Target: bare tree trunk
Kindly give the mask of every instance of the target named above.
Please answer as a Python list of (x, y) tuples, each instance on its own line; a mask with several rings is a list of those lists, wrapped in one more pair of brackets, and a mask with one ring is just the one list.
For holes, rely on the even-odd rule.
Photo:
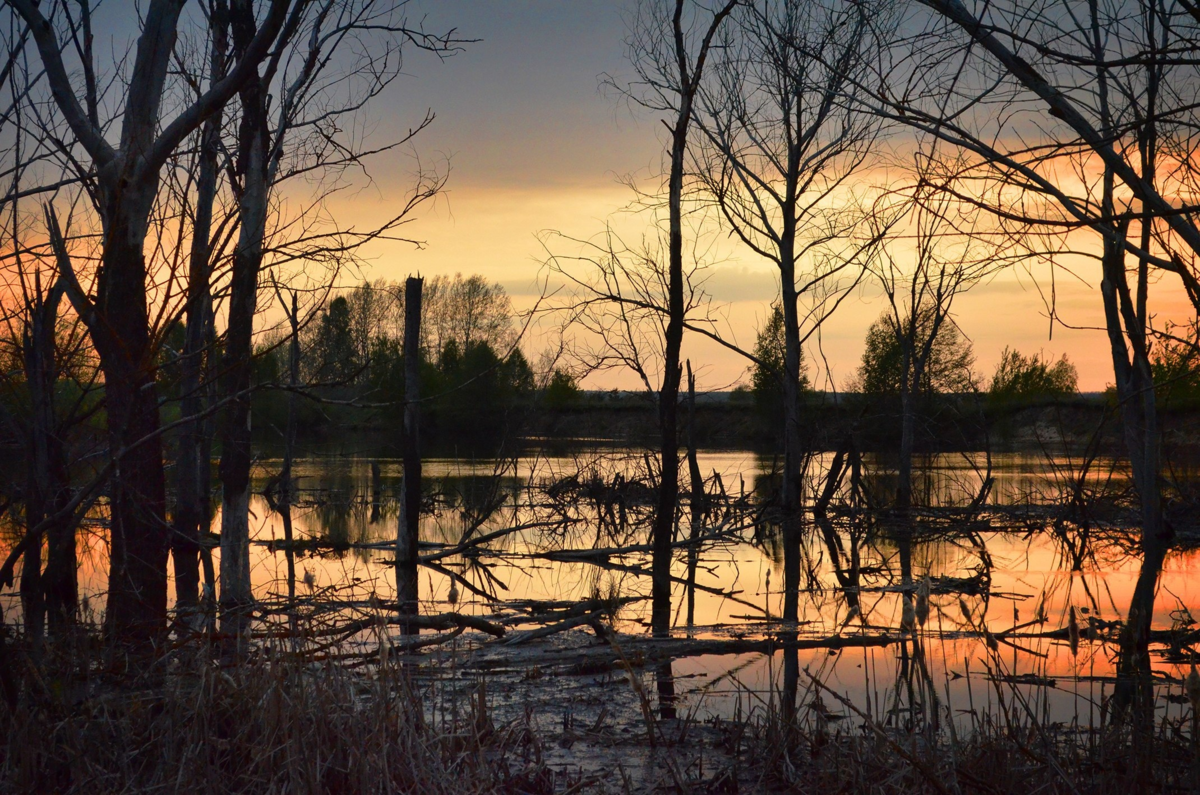
[(789, 166), (780, 249), (781, 289), (785, 356), (782, 390), (784, 406), (784, 460), (781, 507), (784, 562), (784, 601), (782, 618), (786, 622), (797, 622), (800, 572), (800, 562), (803, 454), (801, 448), (800, 429), (801, 399), (800, 380), (801, 352), (797, 302), (798, 297), (795, 285), (795, 239), (797, 227), (794, 208), (796, 186), (799, 180), (799, 147), (793, 147), (789, 154)]
[(281, 492), (280, 508), (284, 532), (289, 608), (292, 612), (290, 619), (292, 630), (296, 631), (295, 598), (295, 553), (291, 509), (295, 496), (292, 471), (297, 428), (296, 403), (298, 397), (300, 356), (299, 335), (299, 318), (296, 292), (291, 293), (291, 305), (288, 317), (290, 328), (289, 353), (289, 381), (288, 410), (286, 424), (284, 458), (280, 476)]
[(1130, 604), (1127, 620), (1122, 630), (1117, 685), (1114, 695), (1114, 707), (1118, 712), (1132, 707), (1143, 719), (1142, 724), (1153, 718), (1153, 692), (1150, 680), (1149, 644), (1158, 579), (1173, 535), (1164, 521), (1161, 498), (1161, 440), (1157, 418), (1156, 398), (1149, 358), (1149, 346), (1142, 326), (1136, 319), (1127, 282), (1123, 247), (1118, 239), (1105, 238), (1104, 278), (1101, 285), (1126, 445), (1134, 481), (1141, 505), (1142, 523), (1141, 543), (1143, 559)]
[[(419, 525), (421, 505), (421, 467), (419, 435), (420, 408), (420, 328), (423, 278), (410, 277), (406, 280), (404, 354), (405, 368), (404, 435), (404, 475), (402, 508), (398, 521), (395, 571), (398, 609), (401, 617), (418, 615), (419, 610), (418, 568), (419, 552)], [(419, 634), (419, 628), (402, 622), (401, 626), (403, 634)]]
[[(202, 576), (201, 609), (207, 616), (205, 620), (211, 624), (215, 618), (217, 594), (217, 580), (212, 553), (211, 530), (213, 523), (212, 466), (214, 441), (216, 436), (217, 424), (215, 416), (209, 413), (199, 425), (201, 433), (197, 455), (197, 505), (200, 510), (200, 559)], [(203, 391), (203, 405), (210, 406), (215, 403), (218, 386), (211, 374), (219, 369), (220, 353), (218, 349), (210, 294), (206, 319), (206, 342), (209, 377)]]
[[(142, 647), (155, 644), (166, 627), (167, 591), (167, 562), (171, 532), (165, 520), (165, 486), (157, 388), (145, 289), (146, 270), (143, 250), (146, 213), (135, 207), (131, 220), (118, 205), (108, 213), (107, 243), (102, 259), (105, 276), (97, 297), (97, 308), (109, 333), (93, 333), (105, 378), (105, 395), (110, 441), (116, 465), (111, 499), (112, 529), (107, 625), (114, 639)], [(143, 187), (147, 213), (153, 186)]]
[(144, 244), (149, 211), (156, 190), (156, 179), (127, 185), (124, 193), (114, 197), (111, 185), (101, 183), (99, 197), (106, 235), (95, 303), (89, 301), (78, 286), (62, 233), (51, 206), (46, 208), (48, 231), (61, 273), (66, 276), (66, 291), (89, 330), (105, 379), (105, 401), (110, 451), (114, 466), (110, 507), (111, 550), (106, 621), (111, 638), (142, 652), (155, 646), (166, 626), (167, 578), (166, 568), (171, 532), (165, 520), (165, 479), (163, 470), (154, 353), (149, 331)]
[[(223, 415), (221, 434), (222, 450), (219, 473), (222, 484), (221, 591), (222, 633), (240, 639), (247, 630), (253, 597), (249, 569), (249, 504), (251, 456), (251, 377), (253, 325), (257, 307), (258, 275), (262, 263), (268, 200), (268, 139), (266, 87), (256, 73), (240, 90), (242, 116), (239, 127), (238, 166), (243, 176), (238, 206), (240, 227), (239, 238), (233, 257), (224, 362), (224, 398), (230, 402)], [(243, 54), (256, 34), (253, 4), (248, 0), (234, 0), (230, 4), (230, 24), (235, 52)]]
[[(76, 544), (76, 527), (73, 519), (69, 516), (47, 528), (47, 560), (43, 575), (43, 589), (50, 636), (62, 636), (75, 624), (78, 592), (78, 566)], [(56, 434), (48, 441), (46, 477), (44, 481), (50, 489), (50, 513), (57, 513), (67, 506), (71, 498), (69, 474), (66, 462), (66, 455), (60, 438)]]
[(690, 509), (691, 516), (690, 541), (687, 554), (687, 614), (686, 621), (689, 632), (694, 628), (695, 589), (696, 572), (699, 560), (700, 544), (707, 507), (707, 497), (701, 472), (698, 462), (695, 423), (696, 404), (695, 399), (695, 380), (689, 361), (687, 363), (688, 395), (688, 450), (687, 457), (691, 484)]
[(685, 0), (675, 0), (671, 31), (673, 42), (671, 71), (667, 84), (675, 84), (678, 102), (671, 131), (671, 142), (668, 193), (669, 232), (668, 237), (667, 320), (664, 343), (663, 380), (659, 395), (660, 448), (659, 452), (660, 476), (654, 523), (652, 529), (652, 631), (655, 636), (669, 636), (671, 618), (671, 549), (674, 533), (679, 484), (678, 405), (681, 374), (680, 357), (684, 324), (684, 305), (682, 203), (684, 169), (689, 128), (693, 119), (693, 105), (712, 40), (724, 20), (732, 11), (738, 0), (731, 0), (714, 13), (694, 60), (689, 59), (683, 20)]
[[(43, 300), (40, 295), (32, 308), (25, 344), (25, 367), (32, 408), (31, 458), (28, 469), (27, 525), (31, 529), (66, 506), (71, 497), (68, 467), (54, 401), (57, 374), (55, 366), (55, 334), (59, 302), (63, 294), (63, 285), (60, 279)], [(61, 635), (74, 623), (77, 593), (77, 569), (75, 525), (70, 517), (54, 522), (46, 531), (47, 560), (45, 570), (31, 588), (37, 592), (29, 607), (35, 612), (28, 620), (36, 627), (33, 638), (41, 638), (43, 616), (48, 617), (51, 634)], [(36, 572), (39, 561), (27, 552), (26, 562), (31, 574)], [(24, 592), (25, 574), (23, 569), (22, 586)], [(35, 548), (40, 559), (40, 543)]]
[[(205, 423), (201, 418), (204, 408), (203, 382), (205, 351), (211, 337), (212, 309), (210, 274), (212, 216), (217, 184), (217, 160), (222, 113), (218, 111), (205, 122), (201, 133), (196, 202), (189, 266), (185, 341), (181, 359), (181, 415), (192, 419), (181, 434), (177, 464), (177, 499), (172, 547), (176, 586), (176, 607), (181, 613), (197, 610), (200, 599), (200, 533), (209, 512), (209, 465), (200, 461), (204, 447)], [(223, 17), (223, 4), (215, 4), (211, 22), (213, 37), (210, 59), (210, 82), (217, 82), (224, 74), (227, 22)]]
[[(28, 544), (22, 556), (22, 566), (19, 587), (24, 628), (35, 656), (39, 655), (44, 637), (45, 617), (45, 606), (42, 582), (42, 544), (40, 540), (36, 543)], [(27, 512), (37, 503), (28, 500), (26, 508)], [(27, 532), (37, 525), (30, 524), (27, 518)]]
[[(787, 624), (795, 625), (799, 620), (800, 550), (802, 539), (802, 482), (803, 454), (801, 449), (800, 430), (801, 399), (800, 380), (801, 355), (795, 268), (795, 246), (797, 227), (795, 207), (797, 189), (800, 178), (800, 145), (789, 146), (785, 198), (783, 204), (783, 226), (779, 247), (784, 340), (784, 368), (782, 389), (784, 406), (784, 462), (781, 501), (784, 568), (784, 583), (782, 619)], [(795, 727), (795, 712), (799, 686), (798, 652), (795, 648), (783, 650), (783, 668), (782, 713), (789, 736)], [(782, 640), (796, 640), (796, 626), (785, 628), (780, 636)]]
[(669, 184), (668, 322), (666, 327), (662, 385), (659, 394), (660, 467), (659, 488), (652, 534), (652, 631), (655, 636), (669, 636), (671, 616), (671, 583), (672, 545), (679, 485), (678, 404), (681, 373), (680, 366), (684, 307), (683, 294), (682, 185), (688, 126), (690, 121), (690, 97), (682, 105), (673, 130)]

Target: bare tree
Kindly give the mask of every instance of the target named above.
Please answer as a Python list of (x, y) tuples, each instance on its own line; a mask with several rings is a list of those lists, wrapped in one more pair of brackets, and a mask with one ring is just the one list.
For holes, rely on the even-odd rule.
[[(190, 419), (180, 436), (176, 458), (176, 494), (171, 551), (176, 583), (176, 608), (185, 613), (199, 606), (200, 592), (199, 564), (203, 553), (207, 586), (211, 598), (215, 596), (215, 580), (210, 553), (200, 545), (200, 529), (210, 526), (210, 502), (212, 421), (203, 415), (212, 390), (204, 374), (215, 371), (215, 331), (211, 279), (214, 255), (213, 228), (214, 205), (217, 199), (220, 138), (223, 114), (220, 110), (210, 115), (199, 131), (195, 170), (197, 176), (192, 213), (191, 248), (189, 253), (188, 292), (185, 308), (186, 336), (180, 359), (181, 416)], [(223, 0), (208, 3), (211, 31), (208, 64), (210, 85), (222, 79), (228, 54), (228, 7)]]
[[(48, 269), (36, 258), (17, 255), (5, 272), (9, 296), (1, 322), (5, 331), (0, 346), (0, 389), (4, 391), (6, 407), (0, 413), (24, 449), (25, 480), (21, 493), (26, 533), (37, 540), (25, 547), (20, 584), (24, 624), (36, 654), (47, 627), (52, 636), (63, 637), (74, 624), (77, 605), (76, 515), (64, 510), (72, 499), (70, 459), (82, 450), (78, 426), (96, 412), (100, 405), (95, 384), (98, 374), (93, 362), (89, 361), (86, 335), (78, 322), (63, 306), (63, 279)], [(16, 251), (21, 249), (19, 233), (12, 238)], [(42, 567), (43, 537), (46, 551), (44, 571)]]
[[(146, 246), (150, 215), (157, 198), (162, 168), (184, 140), (234, 95), (267, 55), (284, 23), (290, 1), (270, 0), (260, 29), (225, 77), (213, 83), (169, 121), (160, 120), (183, 4), (177, 0), (153, 0), (146, 6), (132, 64), (118, 106), (121, 120), (120, 143), (111, 145), (100, 117), (101, 99), (91, 44), (90, 2), (80, 4), (78, 20), (61, 13), (48, 19), (33, 0), (5, 0), (30, 30), (55, 107), (65, 121), (71, 135), (58, 139), (63, 158), (74, 165), (74, 177), (85, 185), (104, 233), (94, 295), (85, 295), (65, 246), (59, 248), (58, 261), (67, 279), (67, 294), (88, 329), (104, 371), (109, 431), (116, 463), (112, 494), (112, 550), (107, 617), (114, 638), (145, 644), (164, 630), (167, 604), (167, 557), (171, 533), (165, 517), (165, 485), (155, 377), (157, 345), (152, 335)], [(60, 33), (75, 44), (83, 63), (82, 100), (64, 61)], [(51, 238), (64, 239), (52, 212), (48, 214)]]
[(965, 4), (957, 0), (919, 0), (933, 15), (915, 22), (907, 80), (875, 96), (878, 111), (948, 141), (973, 157), (969, 167), (959, 167), (953, 189), (958, 199), (991, 212), (1011, 242), (1064, 268), (1071, 254), (1099, 264), (1100, 286), (1127, 449), (1141, 506), (1143, 562), (1123, 636), (1117, 704), (1122, 709), (1133, 701), (1135, 673), (1148, 671), (1147, 650), (1156, 582), (1172, 536), (1161, 499), (1161, 442), (1149, 357), (1153, 334), (1150, 289), (1162, 277), (1177, 285), (1200, 312), (1200, 208), (1195, 203), (1197, 132), (1196, 84), (1200, 67), (1200, 10), (1188, 0), (1146, 0), (1130, 3), (1059, 0)]
[(658, 403), (660, 435), (660, 476), (656, 517), (652, 535), (653, 556), (652, 629), (655, 635), (670, 634), (670, 584), (671, 552), (679, 485), (678, 411), (681, 374), (680, 354), (684, 329), (683, 196), (688, 137), (694, 113), (694, 104), (709, 53), (720, 26), (739, 2), (731, 0), (711, 10), (698, 3), (676, 0), (669, 5), (661, 0), (645, 0), (639, 4), (629, 22), (629, 35), (626, 41), (627, 55), (637, 74), (637, 82), (626, 90), (626, 95), (649, 111), (670, 114), (673, 120), (664, 122), (670, 131), (669, 162), (667, 185), (668, 229), (666, 297), (667, 317), (664, 339), (663, 374)]
[(745, 3), (722, 33), (710, 72), (697, 95), (696, 112), (703, 143), (695, 159), (695, 176), (728, 227), (745, 246), (777, 267), (781, 279), (784, 351), (783, 371), (775, 373), (783, 392), (784, 459), (782, 499), (785, 563), (784, 621), (796, 622), (800, 567), (800, 517), (804, 447), (800, 432), (803, 346), (859, 282), (872, 247), (887, 230), (886, 224), (864, 240), (866, 213), (844, 198), (848, 181), (870, 162), (882, 131), (879, 117), (864, 111), (851, 95), (868, 76), (870, 62), (880, 50), (872, 32), (879, 24), (883, 4), (770, 1)]
[(903, 234), (893, 236), (880, 250), (880, 256), (874, 259), (869, 270), (888, 302), (882, 321), (900, 355), (898, 371), (901, 426), (895, 509), (903, 514), (911, 507), (913, 498), (912, 477), (918, 403), (939, 349), (938, 343), (948, 335), (955, 298), (985, 277), (993, 267), (992, 260), (974, 244), (970, 217), (955, 217), (963, 207), (945, 192), (920, 181), (905, 200), (911, 221), (907, 226), (894, 226), (898, 231), (907, 228), (914, 240)]
[(486, 343), (497, 351), (507, 350), (514, 343), (513, 312), (510, 300), (500, 284), (489, 282), (479, 274), (463, 278), (460, 273), (453, 277), (439, 276), (431, 278), (424, 288), (422, 320), (422, 344), (430, 358), (436, 358), (448, 343), (453, 341), (461, 353), (474, 343)]
[[(236, 195), (239, 236), (231, 258), (228, 317), (223, 360), (223, 394), (229, 400), (221, 421), (222, 459), (221, 599), (223, 632), (239, 638), (248, 625), (248, 609), (252, 601), (249, 567), (249, 493), (251, 460), (250, 399), (254, 325), (260, 271), (271, 264), (267, 251), (271, 196), (289, 176), (339, 174), (349, 163), (405, 145), (434, 120), (430, 112), (402, 137), (368, 153), (355, 148), (355, 141), (340, 142), (332, 124), (359, 111), (383, 92), (400, 72), (402, 42), (446, 56), (462, 46), (451, 33), (435, 37), (408, 26), (401, 14), (404, 0), (326, 0), (293, 10), (273, 54), (263, 64), (262, 72), (244, 83), (239, 94), (240, 114), (232, 189)], [(364, 232), (325, 229), (317, 239), (334, 239), (337, 253), (349, 257), (362, 243), (381, 237), (405, 221), (416, 207), (437, 193), (444, 183), (444, 175), (419, 175), (416, 188), (383, 225)], [(242, 58), (258, 34), (252, 0), (230, 0), (229, 17), (233, 52)], [(354, 52), (357, 56), (348, 73), (335, 72), (336, 57)], [(275, 119), (268, 118), (268, 97), (277, 83), (281, 98)], [(302, 240), (293, 245), (301, 249), (331, 251), (328, 243)], [(287, 45), (294, 40), (297, 44), (294, 53)]]

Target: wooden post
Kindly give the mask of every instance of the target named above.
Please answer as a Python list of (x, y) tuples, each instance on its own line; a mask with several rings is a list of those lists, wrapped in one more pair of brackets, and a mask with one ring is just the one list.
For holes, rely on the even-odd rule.
[[(405, 332), (403, 344), (405, 363), (405, 382), (403, 456), (404, 473), (401, 510), (398, 521), (396, 555), (397, 606), (401, 617), (418, 614), (418, 540), (421, 499), (421, 468), (419, 434), (420, 364), (420, 328), (423, 279), (419, 277), (408, 277), (405, 290)], [(420, 630), (402, 621), (401, 630), (403, 634), (417, 634)]]

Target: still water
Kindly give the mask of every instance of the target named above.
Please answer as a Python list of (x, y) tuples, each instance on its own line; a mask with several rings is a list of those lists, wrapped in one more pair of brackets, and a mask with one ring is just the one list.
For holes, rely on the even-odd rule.
[[(902, 714), (915, 667), (940, 701), (965, 714), (989, 706), (998, 694), (987, 677), (1036, 677), (1043, 686), (1026, 690), (1029, 709), (1054, 720), (1089, 722), (1110, 690), (1116, 649), (1084, 639), (1075, 650), (1067, 640), (1028, 636), (1065, 628), (1073, 606), (1080, 625), (1118, 620), (1125, 614), (1138, 571), (1135, 538), (1118, 509), (1096, 511), (1084, 528), (1052, 519), (1079, 482), (1085, 496), (1103, 498), (1129, 488), (1127, 474), (1110, 460), (1095, 460), (1086, 468), (1069, 456), (948, 454), (923, 460), (916, 488), (924, 505), (949, 507), (970, 505), (987, 477), (993, 482), (980, 511), (968, 521), (931, 513), (911, 531), (857, 521), (852, 511), (831, 510), (828, 525), (806, 522), (798, 628), (800, 638), (901, 635), (906, 601), (929, 576), (929, 618), (902, 642), (880, 647), (801, 650), (800, 665), (876, 714)], [(493, 533), (497, 537), (420, 570), (422, 612), (457, 611), (509, 619), (529, 600), (566, 601), (650, 595), (646, 531), (652, 507), (653, 466), (642, 451), (605, 448), (561, 454), (526, 453), (509, 461), (430, 458), (423, 463), (423, 554), (432, 554)], [(687, 622), (688, 554), (681, 547), (675, 560), (674, 627), (679, 637), (755, 639), (777, 633), (782, 610), (783, 562), (779, 533), (767, 503), (779, 461), (752, 451), (701, 451), (696, 458), (711, 505), (702, 522), (707, 541), (695, 564), (694, 612)], [(326, 592), (353, 605), (387, 604), (394, 599), (393, 553), (401, 487), (401, 461), (351, 456), (301, 458), (294, 467), (300, 496), (293, 510), (297, 593)], [(673, 663), (683, 701), (699, 713), (725, 714), (768, 699), (781, 678), (779, 653), (693, 656)], [(252, 582), (258, 598), (277, 601), (289, 593), (282, 517), (258, 494), (251, 500)], [(1168, 558), (1153, 616), (1156, 629), (1187, 625), (1200, 600), (1196, 553), (1176, 552)], [(81, 590), (99, 610), (105, 586), (103, 532), (83, 537)], [(622, 632), (646, 632), (648, 599), (621, 607), (615, 627)], [(888, 462), (867, 458), (862, 489), (881, 496), (889, 491)], [(833, 456), (826, 454), (808, 465), (810, 503), (821, 487)], [(1156, 654), (1155, 673), (1178, 681), (1189, 668)], [(262, 492), (281, 462), (259, 460), (253, 489)], [(1001, 633), (1029, 623), (990, 654), (979, 630)], [(680, 539), (691, 533), (686, 502), (680, 516)]]

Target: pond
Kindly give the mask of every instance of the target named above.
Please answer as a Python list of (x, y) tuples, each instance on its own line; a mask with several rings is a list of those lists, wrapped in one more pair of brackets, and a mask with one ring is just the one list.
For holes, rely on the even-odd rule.
[[(850, 510), (832, 511), (823, 523), (806, 513), (797, 626), (783, 626), (783, 558), (778, 523), (769, 503), (780, 461), (749, 450), (702, 450), (696, 455), (709, 505), (701, 523), (693, 580), (689, 579), (690, 504), (684, 499), (674, 571), (674, 634), (683, 639), (731, 641), (795, 637), (822, 642), (799, 652), (799, 666), (880, 719), (903, 720), (905, 712), (939, 702), (966, 715), (993, 705), (998, 679), (1029, 698), (1023, 707), (1051, 720), (1089, 722), (1110, 690), (1117, 655), (1113, 644), (1088, 640), (1089, 626), (1101, 634), (1124, 617), (1138, 571), (1136, 536), (1121, 509), (1101, 507), (1129, 488), (1127, 472), (1111, 460), (1023, 454), (943, 454), (922, 459), (918, 479), (921, 504), (936, 507), (903, 523), (866, 519)], [(530, 604), (619, 600), (612, 627), (622, 633), (645, 634), (649, 623), (647, 526), (652, 515), (654, 466), (643, 450), (596, 447), (563, 453), (532, 450), (507, 460), (431, 458), (423, 462), (422, 566), (419, 585), (422, 613), (457, 611), (527, 629)], [(403, 475), (399, 459), (322, 454), (297, 461), (292, 592), (302, 597), (316, 594), (356, 616), (395, 602), (394, 548)], [(783, 653), (773, 650), (736, 653), (687, 654), (672, 664), (680, 704), (700, 715), (726, 715), (771, 701), (780, 686)], [(251, 502), (252, 584), (260, 601), (279, 606), (290, 594), (283, 518), (263, 493)], [(1200, 600), (1197, 554), (1178, 551), (1168, 558), (1155, 607), (1155, 628), (1187, 627)], [(103, 606), (105, 538), (101, 529), (81, 535), (81, 592), (92, 612)], [(884, 495), (891, 477), (887, 460), (866, 456), (860, 489)], [(1188, 668), (1160, 652), (1152, 663), (1169, 696)], [(824, 484), (833, 454), (812, 458), (806, 472), (810, 505)], [(1055, 521), (1077, 486), (1095, 507), (1084, 520)], [(263, 459), (256, 464), (254, 490), (262, 493), (281, 466), (279, 460)], [(914, 623), (912, 612), (922, 586), (929, 592), (926, 621)], [(1070, 625), (1072, 607), (1081, 630), (1075, 644), (1060, 631)], [(978, 502), (970, 514), (947, 509)]]

